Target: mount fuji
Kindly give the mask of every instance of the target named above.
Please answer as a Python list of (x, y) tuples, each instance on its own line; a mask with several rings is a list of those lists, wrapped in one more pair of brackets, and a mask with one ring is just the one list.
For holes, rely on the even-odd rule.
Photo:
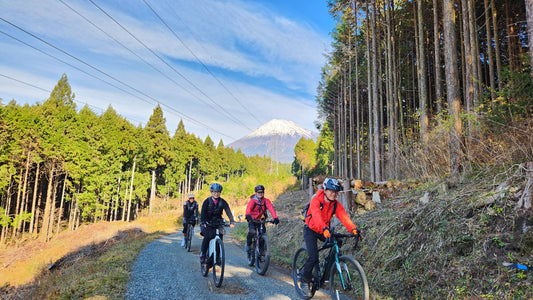
[(294, 159), (294, 148), (301, 137), (316, 140), (318, 133), (312, 131), (304, 128), (290, 121), (284, 120), (273, 119), (244, 137), (226, 145), (236, 150), (240, 149), (245, 155), (250, 156), (258, 155), (271, 157), (275, 161), (283, 163), (291, 163)]

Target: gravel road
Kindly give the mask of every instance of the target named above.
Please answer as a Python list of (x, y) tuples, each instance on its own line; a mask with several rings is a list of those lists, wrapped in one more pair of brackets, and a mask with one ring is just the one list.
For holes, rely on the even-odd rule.
[[(147, 245), (140, 253), (134, 265), (125, 296), (126, 299), (277, 299), (298, 299), (293, 285), (290, 271), (278, 267), (271, 263), (267, 273), (263, 276), (257, 274), (254, 268), (248, 266), (243, 248), (233, 239), (230, 228), (225, 228), (224, 244), (226, 253), (226, 264), (222, 286), (218, 289), (213, 285), (211, 272), (207, 277), (203, 277), (200, 272), (199, 255), (202, 237), (198, 233), (196, 228), (190, 253), (181, 247), (182, 231), (161, 238)], [(314, 299), (328, 299), (324, 295), (316, 294)]]

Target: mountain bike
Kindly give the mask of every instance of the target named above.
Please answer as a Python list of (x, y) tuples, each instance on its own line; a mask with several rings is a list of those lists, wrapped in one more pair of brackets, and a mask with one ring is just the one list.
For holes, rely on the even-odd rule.
[(266, 233), (266, 223), (275, 223), (271, 220), (262, 219), (254, 222), (260, 225), (256, 230), (256, 234), (252, 240), (252, 244), (253, 248), (249, 250), (247, 254), (248, 266), (255, 266), (256, 271), (260, 275), (264, 275), (267, 270), (269, 265), (270, 257), (268, 246), (268, 239)]
[[(320, 288), (327, 288), (326, 283), (329, 283), (329, 291), (332, 299), (369, 299), (369, 289), (367, 279), (364, 271), (358, 261), (349, 256), (341, 254), (340, 247), (344, 238), (355, 238), (354, 249), (358, 243), (362, 235), (344, 234), (335, 233), (333, 228), (330, 229), (331, 237), (325, 241), (319, 249), (319, 263), (313, 268), (313, 280), (309, 283), (304, 283), (300, 280), (303, 278), (303, 267), (308, 258), (308, 254), (305, 247), (301, 247), (295, 252), (292, 267), (292, 275), (296, 291), (299, 296), (304, 299), (309, 299), (313, 297), (316, 291)], [(308, 284), (309, 295), (302, 290), (302, 284)], [(329, 252), (326, 257), (323, 251), (329, 248)]]
[(185, 237), (185, 247), (189, 253), (191, 251), (192, 237), (194, 234), (194, 225), (192, 224), (196, 224), (196, 217), (192, 216), (189, 220), (188, 219), (186, 224), (187, 228), (186, 233), (187, 231), (187, 233)]
[(216, 232), (215, 237), (210, 240), (205, 262), (201, 264), (201, 272), (202, 276), (207, 277), (210, 268), (212, 269), (213, 281), (216, 287), (220, 287), (222, 284), (224, 274), (225, 262), (225, 256), (224, 247), (222, 239), (223, 231), (222, 226), (227, 226), (223, 220), (219, 222), (206, 224), (208, 227), (215, 228)]

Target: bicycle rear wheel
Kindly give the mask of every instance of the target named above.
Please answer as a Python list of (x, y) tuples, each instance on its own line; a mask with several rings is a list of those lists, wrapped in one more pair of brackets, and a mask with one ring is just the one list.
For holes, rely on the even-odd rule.
[(267, 250), (268, 250), (268, 240), (266, 236), (262, 235), (259, 240), (258, 245), (255, 249), (255, 264), (256, 270), (259, 275), (264, 275), (266, 272), (269, 266), (270, 257)]
[(330, 294), (333, 299), (360, 299), (369, 300), (369, 289), (367, 279), (363, 269), (357, 261), (351, 257), (347, 256), (341, 256), (339, 259), (339, 264), (340, 270), (338, 269), (336, 264), (333, 264), (330, 271)]
[(295, 253), (293, 258), (292, 269), (292, 275), (295, 288), (298, 295), (300, 297), (303, 299), (311, 299), (314, 295), (316, 291), (316, 286), (313, 284), (308, 295), (302, 290), (301, 285), (306, 283), (301, 283), (301, 279), (303, 276), (303, 268), (309, 256), (307, 251), (305, 247), (300, 247)]
[(188, 252), (190, 252), (192, 240), (193, 230), (193, 226), (189, 225), (187, 225), (188, 227), (186, 239), (186, 248)]
[(225, 263), (225, 259), (224, 246), (221, 239), (216, 239), (215, 244), (217, 254), (217, 258), (213, 258), (213, 280), (216, 287), (220, 287), (222, 284), (224, 273)]

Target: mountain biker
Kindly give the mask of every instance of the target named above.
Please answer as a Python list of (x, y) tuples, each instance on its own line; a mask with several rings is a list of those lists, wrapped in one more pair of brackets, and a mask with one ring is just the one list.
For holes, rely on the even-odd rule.
[(265, 186), (261, 185), (258, 185), (254, 188), (255, 194), (251, 196), (248, 204), (246, 210), (246, 218), (249, 227), (249, 231), (247, 237), (247, 243), (245, 247), (245, 251), (248, 252), (252, 250), (251, 248), (252, 240), (255, 235), (258, 228), (260, 228), (260, 223), (253, 221), (259, 221), (264, 215), (266, 218), (266, 210), (270, 211), (271, 215), (272, 215), (274, 224), (279, 224), (279, 219), (273, 206), (270, 200), (264, 197)]
[(187, 224), (190, 224), (193, 228), (196, 224), (196, 220), (198, 219), (198, 203), (195, 199), (195, 194), (193, 193), (189, 193), (188, 195), (188, 199), (189, 200), (184, 203), (183, 212), (183, 236), (184, 238), (182, 240), (181, 247), (185, 247), (185, 238), (187, 234), (187, 228), (188, 228)]
[[(303, 270), (302, 283), (309, 283), (312, 281), (312, 272), (313, 268), (318, 261), (318, 251), (317, 240), (324, 241), (332, 235), (329, 230), (330, 226), (330, 221), (334, 213), (348, 231), (354, 234), (358, 233), (357, 227), (353, 223), (349, 217), (341, 203), (336, 200), (339, 192), (343, 190), (342, 186), (339, 181), (333, 178), (326, 178), (323, 184), (323, 189), (318, 190), (310, 202), (309, 208), (305, 219), (305, 223), (303, 231), (303, 235), (308, 253), (308, 259), (305, 264)], [(302, 286), (304, 293), (309, 293), (308, 288), (308, 284), (303, 284)]]
[[(204, 264), (206, 257), (206, 253), (209, 246), (209, 241), (215, 237), (216, 233), (216, 228), (213, 228), (206, 225), (209, 223), (219, 223), (222, 219), (222, 211), (224, 210), (230, 221), (230, 227), (234, 227), (234, 219), (228, 204), (224, 199), (220, 197), (223, 187), (218, 183), (212, 183), (210, 187), (211, 196), (205, 199), (202, 205), (201, 212), (201, 235), (204, 236), (201, 248), (200, 262)], [(221, 233), (223, 228), (218, 228)]]

